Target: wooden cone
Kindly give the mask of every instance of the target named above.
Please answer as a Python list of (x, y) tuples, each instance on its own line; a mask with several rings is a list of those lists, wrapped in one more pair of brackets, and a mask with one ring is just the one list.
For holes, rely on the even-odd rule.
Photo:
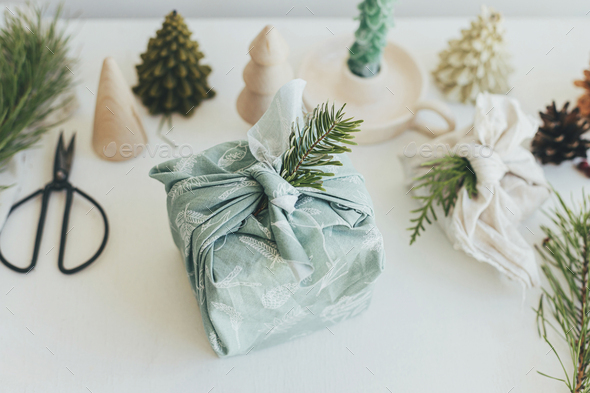
[(106, 57), (103, 64), (97, 94), (95, 112), (92, 144), (95, 151), (100, 158), (111, 161), (121, 161), (132, 158), (135, 145), (146, 145), (147, 139), (143, 126), (135, 107), (135, 100), (115, 60), (111, 57)]
[(270, 106), (272, 99), (281, 86), (293, 79), (293, 69), (287, 61), (289, 49), (285, 41), (278, 31), (271, 26), (266, 26), (251, 43), (250, 55), (252, 59), (246, 66), (243, 73), (243, 78), (246, 85), (238, 97), (236, 105), (238, 112), (243, 119), (251, 124), (255, 124)]

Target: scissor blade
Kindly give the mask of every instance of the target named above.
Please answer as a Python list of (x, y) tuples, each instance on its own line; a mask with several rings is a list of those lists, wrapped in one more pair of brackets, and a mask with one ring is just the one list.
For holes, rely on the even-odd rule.
[(59, 135), (58, 143), (56, 148), (54, 166), (54, 181), (65, 181), (68, 177), (71, 169), (75, 147), (75, 133), (71, 138), (69, 144), (66, 149), (63, 137), (63, 131)]
[(59, 171), (63, 171), (64, 153), (64, 151), (63, 130), (60, 134), (56, 148), (54, 162), (54, 169), (53, 171), (54, 179), (57, 179)]
[(65, 169), (68, 175), (69, 175), (72, 165), (75, 148), (75, 142), (76, 134), (74, 133), (70, 140), (69, 144), (68, 145), (67, 150), (65, 153)]

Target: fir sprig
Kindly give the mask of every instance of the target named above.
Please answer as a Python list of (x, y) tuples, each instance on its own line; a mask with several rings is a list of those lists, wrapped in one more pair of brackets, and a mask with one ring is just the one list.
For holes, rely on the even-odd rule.
[[(294, 187), (307, 187), (323, 191), (323, 177), (335, 176), (332, 172), (325, 172), (319, 167), (329, 165), (342, 166), (341, 162), (335, 159), (333, 155), (352, 151), (347, 145), (357, 145), (352, 141), (354, 137), (353, 133), (360, 131), (359, 127), (363, 120), (353, 120), (353, 118), (344, 118), (344, 111), (345, 103), (336, 113), (334, 105), (330, 106), (326, 103), (317, 106), (313, 111), (305, 116), (304, 123), (301, 128), (295, 120), (292, 125), (288, 148), (283, 155), (280, 175)], [(253, 215), (256, 216), (268, 206), (268, 200), (264, 197)]]
[(477, 193), (476, 184), (476, 175), (472, 168), (470, 163), (466, 158), (457, 156), (446, 156), (438, 159), (423, 163), (422, 166), (428, 167), (432, 167), (427, 173), (415, 179), (417, 185), (412, 188), (415, 190), (422, 188), (428, 189), (428, 194), (423, 196), (417, 195), (413, 198), (419, 200), (422, 206), (410, 213), (418, 213), (417, 217), (409, 220), (416, 224), (407, 230), (412, 231), (410, 245), (415, 242), (421, 231), (425, 230), (424, 221), (431, 225), (437, 218), (434, 207), (439, 205), (442, 206), (445, 216), (448, 216), (451, 209), (455, 204), (460, 189), (464, 185), (470, 198), (475, 197)]
[[(542, 229), (547, 237), (544, 241), (542, 247), (536, 246), (544, 261), (541, 268), (549, 284), (550, 289), (544, 288), (536, 313), (539, 333), (557, 356), (564, 373), (564, 378), (559, 378), (539, 372), (540, 374), (564, 382), (571, 393), (590, 392), (590, 292), (589, 288), (590, 204), (585, 194), (578, 210), (574, 211), (566, 205), (560, 195), (556, 192), (559, 205), (549, 217), (555, 226), (555, 231), (543, 225)], [(548, 340), (547, 326), (554, 330), (568, 345), (573, 369), (571, 377), (553, 344)], [(552, 314), (552, 321), (547, 319), (545, 312)], [(544, 302), (549, 304), (549, 310), (545, 310)]]
[(65, 119), (56, 115), (73, 100), (72, 88), (74, 84), (72, 70), (73, 62), (68, 56), (68, 45), (71, 38), (57, 25), (63, 7), (58, 7), (52, 20), (48, 22), (42, 19), (46, 9), (31, 5), (32, 11), (18, 9), (14, 11), (6, 10), (4, 14), (4, 26), (0, 31), (0, 170), (13, 155), (37, 142), (44, 133)]
[(344, 119), (344, 105), (336, 112), (333, 104), (331, 107), (326, 103), (317, 106), (311, 113), (306, 116), (303, 127), (299, 127), (296, 122), (293, 124), (290, 139), (290, 148), (283, 154), (281, 176), (295, 187), (309, 187), (324, 191), (322, 178), (335, 175), (333, 173), (325, 172), (318, 167), (329, 165), (342, 166), (341, 162), (335, 159), (333, 155), (351, 151), (347, 145), (357, 145), (352, 141), (354, 137), (353, 133), (360, 131), (359, 127), (363, 120)]

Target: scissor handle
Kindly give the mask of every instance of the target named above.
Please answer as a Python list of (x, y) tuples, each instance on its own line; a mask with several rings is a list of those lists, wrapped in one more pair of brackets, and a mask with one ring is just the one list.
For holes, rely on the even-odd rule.
[[(21, 273), (29, 273), (36, 265), (40, 248), (50, 195), (53, 190), (66, 190), (66, 203), (62, 225), (58, 262), (58, 266), (60, 271), (65, 274), (73, 274), (82, 270), (87, 267), (99, 257), (106, 245), (108, 238), (109, 228), (106, 214), (102, 208), (95, 200), (85, 193), (66, 182), (58, 183), (50, 183), (44, 188), (36, 191), (13, 205), (7, 217), (7, 219), (14, 210), (38, 195), (43, 194), (41, 211), (36, 234), (32, 260), (29, 266), (22, 268), (14, 265), (7, 261), (0, 251), (0, 262), (12, 270)], [(105, 227), (105, 230), (102, 242), (98, 250), (89, 260), (74, 268), (70, 269), (65, 268), (63, 262), (64, 258), (69, 219), (73, 198), (73, 192), (78, 193), (96, 207), (102, 215)]]
[[(78, 272), (87, 267), (97, 259), (103, 251), (106, 245), (108, 239), (109, 229), (108, 220), (106, 214), (100, 205), (90, 196), (79, 189), (72, 186), (68, 183), (66, 190), (66, 204), (62, 224), (62, 228), (58, 261), (58, 266), (60, 271), (65, 274), (73, 274)], [(70, 269), (65, 268), (64, 263), (65, 246), (68, 232), (68, 225), (74, 191), (89, 201), (92, 205), (98, 209), (102, 216), (104, 223), (104, 234), (103, 239), (99, 248), (91, 258), (82, 264), (74, 268)]]
[(6, 260), (0, 250), (0, 262), (1, 262), (10, 269), (19, 273), (28, 273), (34, 268), (37, 262), (38, 256), (43, 230), (51, 188), (47, 185), (46, 187), (38, 190), (14, 204), (7, 215), (5, 223), (10, 215), (14, 212), (14, 210), (35, 197), (43, 193), (42, 202), (42, 206), (37, 229), (33, 254), (31, 262), (29, 266), (22, 268), (12, 264)]

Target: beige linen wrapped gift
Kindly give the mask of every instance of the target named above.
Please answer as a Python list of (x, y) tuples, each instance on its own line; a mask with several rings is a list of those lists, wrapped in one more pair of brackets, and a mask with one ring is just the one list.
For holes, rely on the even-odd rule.
[[(537, 121), (522, 111), (517, 100), (505, 96), (483, 93), (477, 96), (473, 126), (438, 137), (429, 143), (432, 153), (459, 154), (468, 159), (476, 175), (477, 183), (477, 196), (470, 199), (464, 186), (460, 189), (455, 205), (446, 218), (440, 205), (435, 207), (438, 220), (455, 249), (462, 250), (479, 261), (489, 263), (507, 276), (520, 282), (528, 288), (540, 282), (534, 251), (519, 232), (518, 225), (541, 205), (548, 198), (550, 191), (542, 170), (528, 149), (522, 146), (524, 140), (533, 137), (538, 127)], [(414, 179), (426, 173), (431, 167), (420, 165), (437, 157), (433, 154), (416, 154), (409, 158), (407, 153), (400, 158), (411, 187), (417, 185)], [(425, 195), (429, 190), (425, 187), (416, 190), (416, 194)]]

